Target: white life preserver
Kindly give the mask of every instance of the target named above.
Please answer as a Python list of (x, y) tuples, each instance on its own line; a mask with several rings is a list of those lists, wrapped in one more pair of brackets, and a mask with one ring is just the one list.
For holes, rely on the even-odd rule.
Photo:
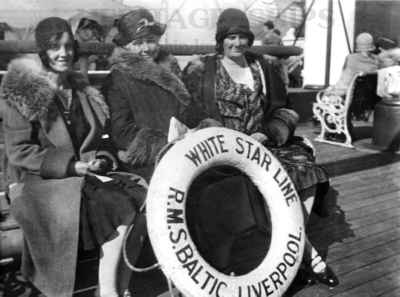
[[(164, 273), (186, 297), (220, 297), (281, 296), (288, 287), (295, 276), (302, 260), (305, 236), (304, 221), (300, 199), (290, 178), (280, 163), (266, 148), (249, 136), (226, 128), (207, 128), (190, 134), (173, 146), (161, 159), (151, 179), (147, 197), (147, 224), (149, 236), (156, 256)], [(232, 276), (221, 273), (207, 263), (199, 253), (189, 233), (186, 217), (186, 195), (192, 182), (198, 175), (212, 166), (225, 165), (236, 167), (249, 176), (264, 197), (270, 212), (272, 232), (269, 250), (262, 262), (253, 270), (246, 274), (238, 276)]]

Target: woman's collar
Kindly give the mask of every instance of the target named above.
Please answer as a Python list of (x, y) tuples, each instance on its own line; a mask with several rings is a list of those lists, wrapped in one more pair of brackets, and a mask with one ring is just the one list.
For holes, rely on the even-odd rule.
[(243, 55), (237, 58), (233, 59), (224, 55), (222, 58), (222, 59), (224, 63), (233, 67), (239, 67), (244, 68), (249, 67), (248, 63), (247, 62), (246, 57)]

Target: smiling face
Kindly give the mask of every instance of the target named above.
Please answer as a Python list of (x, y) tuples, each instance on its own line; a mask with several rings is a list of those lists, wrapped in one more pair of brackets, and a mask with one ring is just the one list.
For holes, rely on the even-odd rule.
[(68, 70), (72, 67), (74, 55), (74, 42), (71, 37), (67, 32), (64, 32), (59, 36), (56, 35), (50, 39), (50, 47), (46, 52), (48, 59), (48, 64), (51, 69), (55, 72), (59, 72), (60, 73), (64, 72)]
[(125, 48), (133, 53), (137, 54), (146, 58), (150, 58), (154, 59), (157, 55), (160, 47), (159, 44), (160, 37), (158, 36), (152, 36), (144, 38), (136, 39), (126, 45)]
[(249, 40), (247, 36), (240, 34), (229, 34), (223, 41), (223, 46), (224, 54), (226, 57), (233, 58), (241, 56), (249, 49)]

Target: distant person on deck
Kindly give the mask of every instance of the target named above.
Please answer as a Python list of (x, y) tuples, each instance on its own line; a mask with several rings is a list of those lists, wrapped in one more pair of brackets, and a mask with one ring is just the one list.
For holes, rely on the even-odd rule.
[(344, 96), (346, 93), (351, 81), (356, 74), (361, 72), (366, 73), (374, 72), (378, 70), (379, 66), (379, 61), (378, 56), (374, 54), (375, 48), (374, 41), (372, 35), (368, 33), (364, 32), (359, 34), (356, 38), (356, 46), (355, 53), (349, 54), (346, 58), (341, 75), (337, 83), (331, 88), (327, 90), (327, 94), (333, 94), (341, 96)]
[(262, 40), (262, 44), (268, 46), (278, 46), (283, 45), (282, 43), (282, 39), (279, 33), (281, 32), (275, 28), (274, 24), (272, 21), (268, 21), (264, 23), (263, 29), (265, 33), (265, 34)]
[(398, 65), (400, 64), (400, 49), (397, 43), (397, 42), (394, 41), (388, 38), (383, 37), (379, 37), (376, 44), (378, 51), (379, 51), (378, 56), (380, 63), (380, 68), (383, 68)]

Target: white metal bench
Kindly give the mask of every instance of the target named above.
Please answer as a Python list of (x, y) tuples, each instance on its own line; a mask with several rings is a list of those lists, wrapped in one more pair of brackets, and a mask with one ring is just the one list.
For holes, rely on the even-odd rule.
[[(359, 73), (354, 76), (344, 98), (340, 95), (330, 94), (326, 91), (330, 89), (319, 91), (316, 96), (316, 101), (313, 105), (313, 114), (318, 119), (321, 124), (321, 132), (315, 139), (316, 141), (353, 148), (351, 132), (349, 128), (351, 124), (350, 107), (352, 102), (357, 79), (365, 75), (364, 73)], [(331, 135), (344, 135), (344, 141), (334, 138), (332, 139), (328, 137)]]

